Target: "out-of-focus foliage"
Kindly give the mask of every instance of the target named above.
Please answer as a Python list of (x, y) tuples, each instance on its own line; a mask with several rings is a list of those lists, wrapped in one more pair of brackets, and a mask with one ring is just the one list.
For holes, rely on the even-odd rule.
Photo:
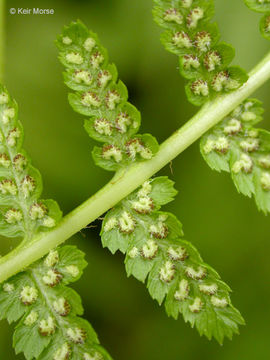
[[(143, 285), (131, 278), (127, 279), (121, 255), (112, 257), (110, 252), (101, 248), (98, 227), (85, 230), (74, 240), (87, 254), (88, 267), (76, 288), (82, 296), (86, 314), (99, 335), (101, 342), (116, 360), (146, 360), (216, 358), (223, 360), (238, 358), (248, 360), (269, 358), (270, 352), (268, 344), (270, 314), (269, 305), (270, 291), (266, 281), (269, 277), (270, 230), (269, 219), (258, 212), (253, 202), (237, 193), (228, 176), (211, 172), (201, 157), (197, 142), (172, 163), (173, 179), (179, 192), (175, 202), (165, 207), (179, 216), (185, 225), (185, 235), (196, 245), (205, 260), (213, 265), (234, 290), (233, 297), (235, 306), (240, 309), (247, 322), (240, 335), (234, 338), (232, 342), (226, 341), (222, 347), (199, 336), (182, 322), (167, 318), (166, 314), (152, 301)], [(35, 165), (43, 173), (45, 196), (56, 199), (66, 213), (96, 191), (112, 175), (95, 166), (91, 156), (94, 140), (91, 144), (81, 124), (81, 117), (71, 110), (66, 98), (66, 90), (62, 80), (62, 69), (58, 62), (54, 40), (64, 25), (79, 18), (99, 35), (102, 42), (109, 50), (111, 59), (118, 67), (120, 77), (128, 87), (131, 102), (141, 110), (143, 120), (141, 132), (152, 132), (160, 142), (191, 117), (197, 109), (188, 103), (185, 97), (183, 80), (179, 77), (176, 58), (164, 50), (159, 40), (160, 30), (152, 19), (152, 0), (100, 0), (82, 1), (36, 0), (13, 0), (12, 7), (50, 7), (55, 9), (55, 15), (7, 15), (7, 49), (6, 84), (20, 106), (19, 117), (23, 122), (25, 130), (25, 145)], [(216, 0), (216, 14), (223, 40), (232, 44), (236, 49), (235, 62), (249, 71), (269, 48), (268, 42), (260, 37), (257, 24), (261, 16), (247, 9), (241, 0)], [(0, 324), (0, 358), (14, 360), (15, 356), (11, 346), (12, 330), (4, 321)], [(265, 103), (265, 119), (261, 126), (270, 129), (269, 83), (254, 95)], [(1, 255), (15, 245), (15, 239), (5, 245), (1, 242)], [(170, 175), (169, 166), (160, 173)]]

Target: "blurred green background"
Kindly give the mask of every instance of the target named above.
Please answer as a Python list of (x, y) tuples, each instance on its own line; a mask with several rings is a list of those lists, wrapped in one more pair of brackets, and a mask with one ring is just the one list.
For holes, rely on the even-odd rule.
[[(132, 278), (127, 279), (123, 263), (123, 256), (119, 254), (112, 256), (107, 249), (102, 249), (98, 235), (99, 227), (83, 231), (71, 241), (87, 253), (88, 266), (83, 277), (75, 286), (82, 296), (86, 315), (98, 333), (102, 343), (116, 360), (161, 360), (234, 359), (241, 360), (270, 359), (269, 335), (270, 331), (270, 283), (270, 228), (269, 219), (257, 211), (253, 201), (237, 194), (228, 175), (211, 172), (199, 154), (198, 142), (196, 143), (173, 161), (173, 175), (168, 165), (161, 173), (169, 175), (176, 183), (179, 193), (175, 202), (166, 208), (178, 215), (183, 223), (186, 237), (197, 246), (205, 260), (218, 270), (222, 277), (233, 289), (232, 300), (245, 317), (247, 325), (241, 329), (241, 334), (222, 346), (202, 338), (180, 319), (176, 321), (166, 317), (164, 309), (151, 300), (144, 285)], [(73, 112), (67, 102), (67, 90), (62, 81), (62, 68), (58, 62), (54, 40), (64, 25), (78, 18), (85, 22), (88, 27), (98, 33), (104, 45), (108, 48), (111, 60), (118, 66), (120, 77), (129, 88), (131, 102), (141, 110), (143, 119), (141, 132), (152, 132), (160, 142), (188, 120), (197, 109), (188, 104), (184, 92), (184, 82), (178, 74), (176, 57), (164, 50), (159, 41), (160, 30), (151, 19), (151, 0), (88, 0), (83, 1), (35, 0), (12, 0), (7, 3), (6, 16), (6, 85), (19, 104), (21, 120), (25, 128), (25, 147), (31, 155), (33, 162), (43, 175), (44, 185), (44, 197), (56, 198), (65, 214), (96, 192), (112, 175), (94, 166), (90, 152), (94, 144), (83, 129), (83, 117)], [(216, 19), (219, 24), (223, 40), (232, 44), (236, 49), (236, 63), (250, 70), (269, 48), (269, 43), (261, 38), (258, 31), (258, 23), (260, 16), (249, 11), (244, 5), (242, 0), (216, 0)], [(12, 328), (4, 320), (0, 324), (0, 360), (23, 359), (21, 355), (15, 356), (12, 347)], [(9, 7), (42, 8), (54, 8), (55, 15), (9, 15)], [(264, 126), (270, 130), (270, 87), (269, 82), (255, 94), (264, 101), (266, 110)], [(14, 240), (1, 239), (0, 253), (4, 254), (15, 246)]]

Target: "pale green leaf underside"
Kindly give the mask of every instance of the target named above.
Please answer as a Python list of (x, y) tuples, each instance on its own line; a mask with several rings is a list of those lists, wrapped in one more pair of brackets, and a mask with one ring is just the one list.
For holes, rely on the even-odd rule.
[(95, 163), (108, 171), (115, 171), (126, 166), (131, 162), (151, 159), (158, 149), (158, 144), (155, 138), (149, 134), (140, 135), (136, 134), (140, 127), (141, 117), (139, 112), (134, 106), (127, 102), (128, 94), (126, 87), (118, 78), (116, 66), (108, 63), (107, 51), (101, 45), (97, 35), (88, 30), (80, 21), (69, 24), (59, 37), (57, 43), (60, 53), (59, 58), (65, 68), (64, 78), (67, 86), (77, 92), (69, 94), (69, 102), (73, 109), (81, 114), (90, 117), (85, 122), (85, 128), (90, 137), (105, 144), (101, 147), (95, 147), (92, 153)]
[(259, 209), (266, 213), (270, 211), (270, 133), (265, 130), (254, 128), (254, 125), (260, 121), (263, 110), (259, 101), (254, 99), (248, 99), (232, 113), (202, 137), (201, 142), (201, 152), (204, 158), (210, 167), (217, 171), (225, 171), (230, 172), (233, 180), (238, 191), (249, 197), (254, 196), (257, 205)]
[(0, 319), (6, 318), (10, 323), (19, 320), (14, 333), (13, 343), (16, 353), (23, 352), (27, 360), (35, 359), (42, 360), (64, 360), (68, 359), (79, 360), (107, 360), (111, 359), (105, 350), (100, 347), (97, 336), (90, 324), (85, 320), (79, 317), (83, 312), (80, 296), (66, 285), (79, 279), (83, 270), (87, 264), (84, 259), (84, 254), (73, 246), (65, 246), (50, 252), (45, 258), (35, 263), (25, 271), (11, 278), (0, 287)]
[(113, 254), (118, 250), (126, 254), (125, 265), (128, 276), (132, 275), (143, 282), (147, 279), (147, 287), (151, 296), (160, 304), (164, 301), (167, 314), (177, 319), (179, 312), (183, 315), (185, 321), (196, 327), (201, 335), (206, 335), (210, 340), (213, 336), (221, 344), (225, 336), (231, 338), (234, 333), (238, 333), (238, 324), (243, 324), (244, 322), (239, 312), (232, 306), (227, 285), (221, 281), (218, 275), (211, 267), (204, 263), (196, 249), (187, 241), (182, 239), (183, 233), (181, 224), (174, 215), (159, 211), (160, 206), (171, 201), (176, 193), (173, 189), (173, 183), (165, 177), (158, 177), (143, 184), (141, 188), (133, 193), (108, 212), (103, 222), (101, 235), (103, 247), (108, 247)]
[(228, 93), (240, 87), (247, 79), (247, 75), (245, 71), (235, 66), (229, 66), (234, 57), (234, 50), (230, 45), (223, 43), (219, 43), (220, 34), (217, 25), (209, 22), (213, 16), (214, 12), (214, 0), (154, 0), (154, 8), (153, 13), (155, 21), (166, 31), (162, 34), (161, 40), (167, 50), (179, 56), (180, 72), (182, 76), (189, 80), (186, 89), (187, 96), (190, 102), (198, 106), (215, 97), (220, 94)]

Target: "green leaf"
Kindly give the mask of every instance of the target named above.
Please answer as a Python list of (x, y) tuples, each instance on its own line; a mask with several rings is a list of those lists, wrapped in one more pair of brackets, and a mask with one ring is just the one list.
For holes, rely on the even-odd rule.
[(261, 20), (260, 25), (260, 29), (262, 36), (268, 40), (270, 40), (270, 13), (267, 13)]
[(162, 177), (158, 177), (153, 179), (150, 184), (151, 184), (151, 191), (149, 195), (153, 200), (156, 206), (156, 208), (159, 206), (164, 205), (174, 200), (175, 196), (177, 195), (177, 191), (174, 187), (174, 182), (167, 177), (163, 176)]
[[(50, 344), (51, 338), (47, 336), (42, 336), (39, 331), (39, 323), (36, 321), (34, 325), (30, 328), (24, 324), (24, 323), (29, 315), (30, 314), (26, 314), (21, 320), (16, 327), (13, 338), (13, 346), (15, 350), (16, 354), (24, 353), (26, 359), (29, 360), (33, 359), (37, 359), (45, 348)], [(42, 304), (34, 309), (39, 313), (40, 318), (46, 319), (48, 316), (48, 310), (42, 307)]]
[[(203, 28), (205, 24), (208, 24), (214, 14), (214, 0), (202, 0), (198, 1), (198, 0), (185, 4), (188, 6), (184, 6), (184, 4), (181, 4), (181, 1), (175, 2), (168, 0), (154, 0), (155, 5), (153, 12), (154, 18), (158, 25), (164, 28), (170, 29), (177, 30), (181, 27), (182, 28), (189, 29), (189, 31), (194, 32), (198, 29)], [(199, 6), (203, 10), (204, 16), (200, 16), (197, 24), (192, 27), (186, 27), (187, 19), (188, 18), (184, 19), (190, 14), (191, 6), (195, 7)], [(173, 9), (175, 11), (169, 11)]]
[(0, 152), (0, 234), (9, 237), (24, 237), (30, 239), (38, 232), (53, 228), (63, 215), (55, 201), (49, 200), (40, 200), (42, 189), (42, 180), (39, 171), (32, 166), (29, 157), (22, 148), (23, 136), (23, 129), (21, 124), (17, 119), (18, 107), (14, 99), (12, 99), (6, 88), (0, 85), (0, 135), (1, 139)]
[(248, 77), (245, 71), (237, 67), (228, 67), (234, 57), (234, 50), (230, 45), (223, 43), (218, 43), (220, 34), (216, 23), (209, 23), (214, 14), (214, 8), (213, 1), (206, 1), (200, 0), (192, 1), (154, 0), (155, 5), (153, 11), (154, 18), (158, 25), (166, 30), (161, 37), (161, 41), (167, 50), (179, 56), (180, 70), (180, 74), (190, 80), (185, 88), (188, 99), (194, 105), (199, 106), (221, 94), (227, 93), (238, 89), (241, 85), (247, 81)]
[[(144, 161), (150, 159), (157, 153), (159, 146), (156, 140), (152, 135), (148, 134), (142, 135), (137, 135), (130, 140), (126, 142), (125, 147), (125, 151), (122, 152), (119, 147), (108, 143), (101, 148), (95, 146), (92, 152), (93, 159), (97, 165), (109, 171), (116, 171), (120, 168), (124, 168), (130, 163), (131, 159), (134, 161)], [(105, 156), (109, 153), (113, 154), (110, 156)]]
[(181, 224), (175, 216), (169, 213), (159, 211), (161, 205), (171, 201), (176, 194), (171, 181), (166, 177), (158, 177), (144, 183), (141, 188), (132, 193), (110, 211), (106, 215), (102, 225), (101, 237), (103, 246), (107, 247), (114, 253), (118, 250), (126, 254), (125, 265), (128, 276), (132, 275), (140, 281), (145, 282), (147, 279), (147, 287), (152, 298), (160, 304), (164, 303), (167, 314), (177, 320), (179, 312), (183, 315), (185, 321), (196, 327), (201, 335), (206, 335), (210, 340), (213, 336), (221, 344), (225, 336), (231, 338), (234, 333), (238, 333), (238, 325), (244, 322), (239, 312), (232, 306), (229, 295), (230, 288), (220, 280), (219, 275), (208, 265), (204, 263), (198, 252), (190, 242), (182, 239), (183, 233)]
[(13, 340), (13, 345), (17, 354), (23, 352), (27, 360), (37, 359), (41, 360), (50, 359), (88, 359), (85, 354), (102, 359), (111, 359), (104, 349), (100, 348), (96, 333), (87, 321), (79, 317), (83, 312), (80, 297), (74, 290), (70, 289), (66, 285), (79, 279), (87, 263), (84, 259), (84, 254), (74, 246), (64, 246), (51, 251), (46, 257), (33, 264), (25, 271), (13, 277), (3, 284), (0, 289), (0, 310), (1, 318), (6, 318), (10, 322), (20, 320), (15, 329)]
[(268, 0), (245, 0), (246, 5), (252, 10), (261, 13), (265, 13), (260, 22), (260, 31), (262, 35), (265, 39), (270, 40), (270, 4)]
[(245, 0), (246, 5), (252, 10), (256, 11), (257, 12), (262, 12), (262, 13), (266, 12), (270, 12), (270, 4), (268, 0)]
[(255, 99), (248, 99), (236, 109), (220, 123), (213, 128), (202, 137), (200, 146), (202, 155), (210, 167), (215, 170), (231, 172), (232, 178), (238, 191), (246, 196), (254, 196), (257, 205), (259, 209), (266, 213), (270, 211), (270, 132), (252, 127), (260, 121), (261, 122), (263, 110), (260, 102)]
[(6, 283), (1, 287), (0, 296), (0, 320), (6, 318), (9, 323), (16, 321), (23, 316), (27, 309), (20, 301), (16, 300), (20, 298), (20, 290), (22, 288), (17, 285), (22, 283), (22, 286), (28, 286), (33, 287), (33, 282), (29, 278), (27, 282), (25, 278), (21, 273), (13, 277)]
[[(100, 348), (96, 333), (88, 322), (78, 317), (83, 311), (80, 297), (74, 290), (70, 289), (66, 285), (79, 279), (87, 263), (84, 259), (84, 254), (74, 246), (65, 246), (52, 251), (43, 259), (38, 261), (0, 286), (0, 319), (6, 318), (9, 323), (19, 320), (14, 332), (13, 343), (16, 354), (23, 352), (27, 360), (38, 359), (62, 360), (66, 359), (81, 360), (96, 359), (100, 360), (111, 359), (104, 349)], [(39, 171), (32, 166), (29, 157), (22, 148), (23, 136), (23, 127), (17, 119), (17, 105), (4, 87), (0, 85), (0, 210), (0, 234), (10, 237), (24, 237), (24, 242), (31, 241), (36, 235), (54, 228), (61, 218), (62, 214), (57, 203), (53, 200), (44, 200), (40, 199), (42, 191), (42, 180)], [(124, 97), (126, 93), (125, 87), (120, 81), (114, 88)], [(134, 107), (126, 107), (135, 116)], [(79, 31), (73, 35), (77, 38), (82, 35)]]
[(94, 147), (92, 155), (96, 164), (109, 171), (116, 171), (135, 161), (144, 161), (152, 158), (158, 150), (158, 144), (155, 138), (148, 134), (142, 135), (135, 135), (139, 129), (141, 120), (139, 111), (127, 101), (128, 95), (126, 87), (118, 78), (117, 70), (114, 64), (109, 64), (106, 50), (102, 46), (97, 36), (86, 28), (79, 20), (64, 28), (63, 34), (58, 37), (57, 43), (60, 53), (59, 58), (65, 68), (64, 79), (67, 86), (78, 92), (69, 94), (69, 103), (76, 112), (89, 117), (84, 124), (86, 130), (90, 136), (97, 141), (105, 143), (102, 147)]
[[(129, 241), (129, 234), (127, 233), (122, 233), (113, 228), (111, 232), (105, 232), (105, 233), (102, 239), (102, 243), (103, 247), (107, 247), (113, 254), (118, 250), (120, 250), (124, 254), (127, 250), (128, 245)], [(118, 209), (114, 209), (110, 211), (110, 217), (108, 217), (108, 221), (111, 218), (116, 218), (121, 215), (121, 211)]]

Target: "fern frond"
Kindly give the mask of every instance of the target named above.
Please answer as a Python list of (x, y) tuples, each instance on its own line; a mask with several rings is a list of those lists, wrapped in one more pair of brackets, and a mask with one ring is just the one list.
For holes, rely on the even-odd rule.
[(155, 138), (149, 134), (140, 135), (136, 134), (139, 129), (141, 120), (140, 113), (134, 106), (127, 102), (128, 94), (126, 87), (122, 82), (117, 80), (118, 76), (116, 66), (108, 63), (107, 51), (101, 45), (97, 36), (86, 28), (81, 22), (77, 21), (64, 28), (63, 34), (59, 36), (57, 43), (60, 53), (59, 59), (66, 68), (64, 75), (65, 82), (67, 86), (77, 92), (69, 94), (69, 102), (73, 109), (79, 113), (90, 117), (90, 119), (85, 121), (85, 128), (91, 138), (104, 143), (103, 147), (95, 147), (92, 153), (95, 163), (107, 170), (114, 171), (127, 166), (131, 162), (151, 159), (158, 149), (158, 144)]
[(262, 18), (260, 24), (260, 31), (263, 37), (264, 37), (268, 40), (270, 40), (270, 1), (268, 0), (245, 0), (246, 5), (252, 10), (253, 10), (260, 13), (265, 13), (265, 14)]
[(154, 19), (160, 26), (166, 30), (162, 35), (161, 40), (167, 50), (179, 56), (180, 72), (182, 76), (189, 80), (186, 86), (186, 91), (189, 101), (195, 105), (199, 106), (220, 94), (227, 93), (237, 89), (246, 81), (248, 77), (245, 71), (236, 66), (229, 66), (234, 57), (234, 49), (229, 45), (223, 42), (219, 43), (220, 36), (217, 25), (209, 22), (214, 13), (214, 5), (213, 0), (154, 0), (155, 6), (153, 11)]
[(107, 214), (103, 222), (101, 234), (103, 246), (109, 248), (113, 254), (118, 250), (125, 254), (125, 265), (128, 276), (132, 275), (143, 283), (147, 279), (147, 287), (151, 296), (160, 304), (165, 300), (166, 313), (176, 319), (181, 312), (185, 321), (196, 327), (201, 335), (206, 335), (210, 340), (213, 336), (221, 344), (225, 337), (232, 338), (233, 334), (238, 332), (238, 324), (243, 324), (244, 322), (239, 312), (232, 306), (229, 294), (230, 289), (225, 283), (221, 281), (218, 274), (208, 265), (204, 263), (198, 252), (191, 243), (183, 239), (182, 225), (175, 216), (169, 213), (160, 211), (161, 206), (171, 201), (177, 193), (173, 186), (173, 182), (165, 177), (158, 177), (144, 183), (140, 189), (134, 192), (111, 210)]
[(210, 167), (217, 171), (225, 171), (230, 172), (233, 180), (238, 191), (249, 197), (254, 196), (258, 208), (265, 213), (270, 212), (270, 134), (268, 131), (252, 127), (262, 119), (263, 110), (260, 102), (255, 99), (248, 99), (221, 122), (204, 135), (201, 140), (201, 152), (204, 158)]
[[(196, 327), (201, 335), (205, 335), (210, 339), (214, 336), (220, 344), (225, 337), (231, 338), (234, 333), (238, 333), (238, 325), (244, 322), (239, 312), (232, 306), (229, 294), (230, 288), (219, 279), (218, 274), (209, 266), (203, 262), (196, 249), (188, 242), (182, 239), (182, 226), (175, 216), (169, 213), (160, 212), (160, 207), (172, 200), (176, 194), (172, 181), (164, 177), (160, 177), (147, 181), (141, 188), (130, 195), (108, 212), (103, 222), (101, 234), (102, 242), (113, 254), (118, 250), (127, 255), (125, 261), (127, 273), (144, 282), (148, 276), (147, 285), (151, 296), (161, 304), (166, 297), (165, 305), (167, 313), (176, 319), (181, 311), (185, 321)], [(127, 92), (121, 82), (117, 83), (116, 67), (108, 64), (106, 51), (101, 47), (97, 36), (91, 32), (79, 21), (65, 28), (57, 43), (60, 53), (60, 60), (66, 68), (64, 76), (67, 85), (78, 92), (69, 96), (70, 103), (74, 110), (91, 118), (85, 122), (85, 127), (91, 137), (105, 143), (104, 148), (94, 148), (93, 156), (97, 164), (109, 170), (117, 170), (128, 165), (132, 161), (143, 160), (149, 158), (135, 141), (139, 135), (134, 136), (138, 129), (140, 121), (139, 113), (126, 102)], [(108, 95), (115, 91), (119, 94), (118, 101), (111, 109), (108, 103)], [(140, 139), (142, 145), (147, 144), (152, 156), (157, 149), (156, 141), (151, 139), (152, 147), (145, 141), (144, 134)], [(99, 80), (106, 74), (105, 84)], [(224, 55), (228, 48), (223, 44)], [(99, 59), (97, 64), (94, 59)]]
[(31, 239), (35, 233), (53, 228), (61, 217), (61, 212), (56, 202), (52, 200), (40, 200), (42, 189), (42, 180), (39, 171), (31, 165), (30, 158), (22, 148), (23, 136), (23, 129), (21, 123), (17, 120), (18, 114), (18, 110), (17, 103), (11, 97), (6, 88), (0, 85), (0, 234), (9, 237), (14, 237), (21, 236), (27, 239)]
[[(60, 360), (75, 359), (94, 360), (111, 359), (104, 349), (99, 346), (97, 336), (88, 322), (78, 317), (83, 311), (79, 295), (65, 285), (80, 278), (83, 269), (86, 265), (83, 253), (71, 246), (65, 246), (49, 253), (46, 258), (35, 263), (0, 286), (0, 319), (6, 318), (10, 322), (17, 321), (21, 319), (16, 327), (13, 343), (16, 353), (23, 352), (27, 360), (35, 359), (44, 360)], [(42, 190), (42, 182), (40, 173), (31, 164), (30, 158), (22, 148), (23, 132), (22, 126), (17, 119), (17, 105), (4, 87), (0, 85), (0, 221), (0, 234), (9, 237), (19, 236), (24, 238), (24, 243), (31, 241), (34, 235), (53, 228), (60, 219), (62, 214), (56, 202), (52, 200), (39, 200)]]
[(80, 296), (66, 285), (79, 279), (87, 264), (84, 258), (84, 254), (74, 246), (64, 246), (50, 252), (46, 257), (33, 264), (25, 271), (11, 278), (0, 287), (0, 319), (6, 318), (9, 323), (19, 320), (14, 332), (13, 345), (17, 354), (23, 352), (27, 360), (35, 359), (42, 360), (65, 360), (69, 359), (98, 360), (110, 360), (111, 358), (105, 350), (100, 346), (96, 333), (88, 322), (78, 316), (83, 313)]

